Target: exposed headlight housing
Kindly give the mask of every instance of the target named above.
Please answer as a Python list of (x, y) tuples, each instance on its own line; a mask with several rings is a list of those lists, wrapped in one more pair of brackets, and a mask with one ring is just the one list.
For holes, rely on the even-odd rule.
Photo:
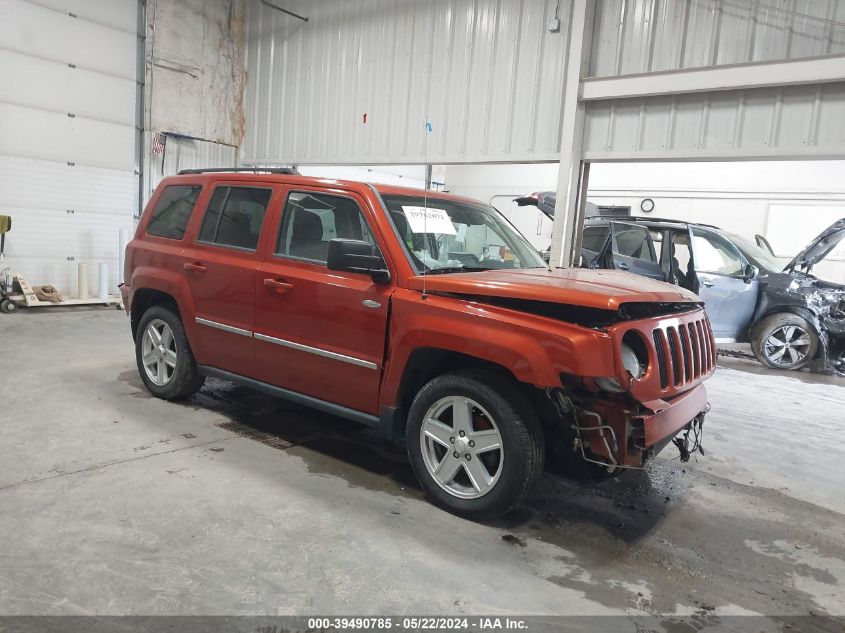
[(634, 330), (629, 330), (623, 337), (620, 352), (623, 366), (635, 380), (643, 377), (647, 371), (649, 366), (649, 355), (647, 345), (642, 335), (638, 332)]
[(622, 343), (620, 351), (623, 366), (634, 379), (640, 379), (645, 373), (646, 368), (642, 365), (640, 360), (634, 350), (625, 343)]

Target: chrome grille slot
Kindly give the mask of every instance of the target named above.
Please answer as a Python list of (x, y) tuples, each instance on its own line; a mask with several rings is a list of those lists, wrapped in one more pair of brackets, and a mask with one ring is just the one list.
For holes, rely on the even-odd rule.
[(660, 385), (663, 390), (668, 386), (668, 370), (667, 363), (668, 359), (666, 338), (663, 331), (659, 329), (654, 329), (653, 336), (660, 379)]
[(682, 373), (683, 365), (682, 358), (677, 330), (671, 326), (667, 328), (666, 334), (668, 339), (671, 355), (674, 383), (676, 386), (682, 384), (683, 378)]
[(692, 364), (692, 348), (689, 336), (686, 327), (682, 325), (679, 329), (682, 341), (682, 346), (684, 358), (684, 369), (685, 381), (687, 382), (691, 381), (693, 377)]

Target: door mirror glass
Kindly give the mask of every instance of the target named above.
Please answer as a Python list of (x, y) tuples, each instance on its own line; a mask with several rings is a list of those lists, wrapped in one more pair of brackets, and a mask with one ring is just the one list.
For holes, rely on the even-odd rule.
[(327, 268), (331, 270), (370, 274), (375, 282), (385, 283), (390, 280), (390, 274), (382, 257), (369, 242), (358, 240), (335, 238), (328, 242)]
[(756, 278), (759, 274), (759, 268), (751, 264), (747, 264), (744, 269), (744, 279), (748, 282)]
[(7, 215), (0, 215), (0, 234), (8, 233), (11, 229), (11, 217)]

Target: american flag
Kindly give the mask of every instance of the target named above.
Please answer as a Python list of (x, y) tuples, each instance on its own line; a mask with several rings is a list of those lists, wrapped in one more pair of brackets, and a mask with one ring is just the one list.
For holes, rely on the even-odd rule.
[(158, 132), (154, 134), (152, 142), (152, 155), (163, 155), (165, 150), (167, 139), (167, 135), (164, 133), (158, 133)]

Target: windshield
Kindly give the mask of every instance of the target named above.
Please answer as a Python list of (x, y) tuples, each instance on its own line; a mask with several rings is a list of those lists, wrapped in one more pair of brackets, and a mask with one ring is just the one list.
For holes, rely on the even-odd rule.
[(770, 271), (777, 272), (782, 270), (783, 266), (771, 253), (761, 248), (755, 243), (735, 234), (725, 233), (751, 262)]
[(461, 272), (495, 269), (547, 268), (540, 254), (532, 248), (529, 242), (492, 207), (438, 198), (425, 198), (421, 196), (383, 195), (383, 199), (393, 223), (418, 273), (425, 271), (434, 273)]

